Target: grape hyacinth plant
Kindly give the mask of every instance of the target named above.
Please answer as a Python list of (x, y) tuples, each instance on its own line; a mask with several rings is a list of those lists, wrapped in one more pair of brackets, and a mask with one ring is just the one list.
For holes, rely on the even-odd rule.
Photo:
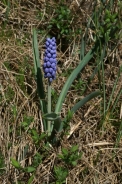
[(60, 116), (61, 110), (62, 110), (62, 106), (68, 91), (71, 86), (73, 82), (77, 76), (87, 64), (94, 55), (97, 44), (95, 44), (91, 50), (84, 56), (84, 45), (85, 45), (83, 39), (81, 45), (82, 45), (81, 56), (83, 56), (84, 57), (79, 57), (81, 58), (79, 64), (73, 71), (68, 78), (63, 87), (56, 104), (55, 108), (55, 112), (51, 112), (51, 85), (53, 81), (56, 77), (57, 64), (56, 53), (56, 40), (53, 36), (52, 40), (51, 38), (47, 38), (46, 41), (46, 49), (45, 49), (43, 66), (44, 78), (48, 78), (48, 92), (47, 99), (45, 92), (43, 84), (43, 75), (41, 69), (38, 46), (36, 30), (34, 28), (33, 33), (33, 49), (34, 61), (35, 73), (37, 85), (37, 89), (39, 97), (42, 115), (42, 118), (44, 130), (48, 135), (48, 141), (53, 144), (56, 144), (57, 140), (57, 136), (56, 134), (61, 132), (63, 130), (64, 124), (69, 114), (73, 114), (80, 108), (89, 101), (93, 98), (101, 94), (100, 91), (95, 91), (91, 93), (84, 98), (82, 99), (73, 106), (69, 111), (66, 117), (62, 120)]
[[(56, 75), (57, 64), (56, 55), (56, 40), (53, 36), (52, 40), (51, 38), (47, 38), (46, 43), (46, 49), (44, 55), (44, 62), (43, 66), (44, 76), (46, 78), (48, 78), (48, 113), (51, 113), (51, 84), (54, 79), (55, 79)], [(48, 121), (48, 135), (52, 134), (51, 133), (51, 121)]]

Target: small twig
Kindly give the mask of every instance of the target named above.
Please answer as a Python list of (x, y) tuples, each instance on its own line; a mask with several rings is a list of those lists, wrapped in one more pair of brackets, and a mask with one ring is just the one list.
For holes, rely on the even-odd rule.
[(93, 146), (91, 147), (97, 146), (101, 146), (110, 145), (114, 145), (114, 143), (106, 142), (100, 142), (96, 143), (90, 143), (86, 145), (89, 146)]

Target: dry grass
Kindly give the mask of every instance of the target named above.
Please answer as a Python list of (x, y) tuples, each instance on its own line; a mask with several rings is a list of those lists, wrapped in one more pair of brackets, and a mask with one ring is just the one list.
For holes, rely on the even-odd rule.
[[(33, 73), (32, 32), (32, 27), (40, 28), (44, 27), (44, 34), (39, 34), (39, 48), (41, 52), (41, 63), (44, 50), (44, 42), (48, 32), (45, 27), (50, 19), (46, 13), (47, 20), (46, 24), (43, 19), (46, 4), (44, 0), (30, 1), (24, 1), (20, 0), (19, 3), (13, 0), (10, 0), (10, 9), (6, 20), (6, 6), (0, 1), (0, 11), (1, 9), (0, 22), (1, 26), (0, 31), (0, 92), (1, 90), (0, 110), (1, 114), (0, 119), (0, 148), (5, 160), (5, 170), (4, 174), (0, 176), (0, 183), (12, 184), (21, 181), (21, 183), (25, 184), (31, 175), (19, 172), (10, 164), (10, 157), (20, 161), (22, 166), (31, 165), (33, 157), (38, 150), (35, 146), (31, 137), (26, 131), (19, 132), (19, 137), (17, 132), (21, 130), (21, 124), (24, 120), (24, 116), (29, 117), (33, 117), (33, 121), (27, 129), (35, 127), (40, 134), (43, 130), (41, 114), (39, 107), (39, 103), (36, 91), (36, 85)], [(50, 183), (54, 181), (54, 176), (53, 169), (54, 165), (59, 166), (64, 164), (57, 158), (57, 154), (61, 152), (62, 147), (68, 148), (77, 143), (79, 147), (79, 152), (83, 152), (82, 158), (78, 163), (76, 167), (69, 167), (69, 172), (66, 183), (77, 184), (122, 184), (122, 144), (121, 139), (118, 147), (115, 148), (116, 137), (118, 129), (110, 123), (120, 123), (122, 115), (120, 113), (121, 101), (117, 104), (118, 112), (114, 120), (111, 120), (109, 116), (105, 124), (105, 130), (103, 131), (98, 127), (101, 119), (101, 106), (102, 98), (95, 98), (87, 104), (74, 115), (73, 119), (70, 123), (70, 132), (68, 136), (64, 136), (60, 146), (57, 148), (51, 148), (44, 157), (42, 162), (37, 168), (33, 182), (33, 184)], [(58, 59), (60, 62), (56, 80), (53, 84), (53, 87), (59, 94), (68, 76), (62, 76), (61, 73), (66, 73), (68, 68), (73, 68), (79, 63), (79, 53), (80, 45), (79, 36), (77, 36), (68, 47), (66, 52), (62, 52), (60, 42), (58, 46)], [(105, 80), (107, 91), (107, 98), (109, 99), (117, 74), (119, 66), (121, 65), (122, 52), (121, 41), (113, 52), (108, 53), (108, 57), (105, 66)], [(92, 12), (91, 6), (93, 2), (89, 4), (89, 1), (82, 2), (80, 7), (78, 6), (79, 0), (66, 3), (71, 4), (70, 8), (84, 18), (79, 18), (76, 24), (81, 23), (85, 32), (85, 28), (84, 24)], [(62, 115), (63, 117), (76, 101), (81, 98), (80, 92), (76, 89), (70, 89), (62, 110)], [(80, 76), (86, 83), (93, 70), (92, 65), (88, 65)], [(88, 87), (87, 92), (83, 95), (85, 96), (95, 89), (98, 89), (98, 82), (97, 75)], [(117, 89), (114, 95), (113, 104), (118, 93), (122, 86), (121, 77), (117, 85)], [(23, 154), (27, 144), (30, 147), (26, 159)], [(37, 18), (38, 11), (44, 12), (41, 20)], [(50, 6), (53, 6), (54, 1), (49, 1)], [(89, 30), (89, 40), (91, 37), (91, 31)], [(23, 84), (21, 84), (20, 76), (22, 76)], [(43, 141), (40, 145), (43, 151)], [(116, 154), (112, 160), (114, 150)], [(7, 67), (9, 64), (9, 70)], [(16, 112), (14, 112), (16, 106)]]

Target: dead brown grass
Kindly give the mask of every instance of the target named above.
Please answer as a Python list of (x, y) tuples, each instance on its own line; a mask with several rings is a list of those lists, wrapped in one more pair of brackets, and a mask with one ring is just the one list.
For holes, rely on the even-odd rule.
[[(36, 85), (32, 71), (33, 65), (32, 42), (32, 28), (34, 27), (38, 28), (43, 27), (47, 24), (43, 21), (43, 15), (41, 20), (36, 18), (39, 10), (45, 14), (45, 6), (47, 2), (42, 0), (32, 1), (18, 1), (10, 0), (10, 10), (6, 21), (6, 6), (0, 1), (0, 5), (1, 12), (0, 21), (1, 26), (0, 31), (1, 34), (0, 39), (0, 89), (1, 93), (0, 110), (1, 114), (0, 119), (0, 148), (5, 159), (5, 170), (4, 174), (0, 176), (0, 183), (12, 184), (21, 181), (21, 183), (25, 184), (31, 175), (19, 172), (11, 165), (10, 160), (11, 157), (20, 161), (22, 166), (31, 165), (33, 156), (38, 151), (33, 142), (31, 136), (25, 132), (21, 132), (18, 137), (18, 128), (24, 120), (24, 115), (33, 117), (33, 121), (28, 128), (32, 128), (35, 127), (40, 134), (43, 130), (42, 120), (36, 89)], [(79, 148), (79, 152), (83, 152), (82, 158), (74, 168), (69, 168), (69, 174), (65, 183), (72, 184), (122, 184), (122, 141), (116, 149), (114, 145), (115, 145), (117, 130), (110, 122), (120, 123), (122, 115), (118, 111), (118, 115), (115, 120), (111, 120), (109, 116), (106, 120), (104, 132), (98, 128), (101, 118), (101, 106), (102, 98), (99, 99), (95, 98), (87, 104), (74, 115), (73, 119), (70, 123), (70, 128), (69, 135), (64, 137), (59, 148), (53, 147), (49, 151), (48, 149), (47, 155), (43, 158), (43, 162), (38, 167), (35, 173), (33, 184), (50, 183), (54, 181), (53, 169), (54, 165), (59, 166), (64, 164), (57, 158), (57, 154), (61, 152), (61, 147), (70, 148), (73, 144), (78, 144)], [(69, 67), (73, 68), (79, 63), (79, 56), (78, 52), (80, 47), (79, 37), (74, 39), (67, 49), (66, 53), (61, 51), (60, 43), (58, 46), (58, 59), (61, 63), (57, 73), (57, 78), (52, 87), (59, 93), (67, 78), (61, 76), (62, 71), (66, 73), (66, 72)], [(118, 69), (121, 64), (121, 44), (120, 42), (112, 54), (110, 51), (108, 59), (113, 62), (106, 62), (105, 79), (108, 97), (109, 98), (115, 79), (117, 75)], [(82, 19), (79, 17), (78, 23), (84, 24), (91, 12), (89, 10), (92, 5), (93, 1), (89, 4), (89, 1), (82, 1), (80, 6), (80, 1), (76, 1), (68, 2), (71, 9), (80, 15), (84, 15)], [(75, 89), (71, 89), (68, 94), (62, 110), (62, 116), (66, 115), (67, 112), (77, 100), (81, 98), (80, 92)], [(41, 52), (41, 63), (44, 50), (44, 42), (49, 30), (45, 30), (44, 34), (39, 34), (39, 48)], [(85, 82), (93, 72), (93, 67), (89, 64), (80, 76)], [(89, 86), (85, 96), (94, 90), (98, 88), (98, 80), (96, 76), (93, 81)], [(114, 95), (113, 104), (122, 86), (121, 78), (117, 84), (118, 86)], [(25, 159), (23, 152), (27, 144), (29, 147), (29, 154)], [(24, 88), (17, 79), (17, 78), (23, 76)], [(17, 112), (15, 116), (13, 116), (13, 107), (16, 106)], [(19, 67), (23, 67), (24, 71), (22, 74)], [(112, 160), (113, 153), (115, 150), (116, 156)], [(54, 2), (53, 1), (49, 1), (50, 6), (52, 6)], [(89, 29), (89, 40), (92, 33)], [(120, 110), (121, 100), (118, 105), (118, 109)], [(46, 13), (47, 20), (51, 19)], [(6, 63), (9, 63), (9, 69), (7, 68)], [(43, 142), (39, 144), (43, 148)]]

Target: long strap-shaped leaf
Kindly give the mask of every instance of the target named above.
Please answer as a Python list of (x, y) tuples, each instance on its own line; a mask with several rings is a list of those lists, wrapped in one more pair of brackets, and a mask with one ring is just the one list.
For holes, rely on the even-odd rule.
[[(81, 70), (83, 69), (93, 56), (97, 45), (97, 42), (94, 47), (89, 51), (83, 59), (78, 66), (71, 74), (65, 84), (59, 97), (58, 101), (56, 105), (55, 112), (57, 114), (61, 112), (62, 105), (64, 101), (66, 95), (68, 91), (71, 86), (71, 85)], [(60, 119), (60, 121), (55, 120), (57, 121), (54, 121), (54, 123), (53, 130), (51, 135), (51, 139), (53, 143), (57, 141), (56, 140), (55, 134), (59, 132), (63, 129), (63, 123)]]
[(32, 38), (33, 43), (32, 41), (33, 47), (33, 51), (34, 61), (35, 73), (37, 76), (37, 68), (40, 68), (40, 64), (39, 53), (38, 47), (37, 36), (36, 31), (37, 30), (33, 29), (33, 40)]
[(77, 67), (71, 74), (65, 84), (62, 90), (58, 100), (57, 105), (56, 103), (55, 113), (60, 113), (61, 111), (62, 105), (64, 101), (66, 95), (68, 91), (71, 86), (71, 85), (79, 73), (86, 65), (93, 56), (94, 52), (94, 48), (90, 50), (83, 59)]
[(97, 91), (93, 92), (88, 95), (84, 98), (74, 105), (74, 106), (71, 110), (71, 112), (75, 113), (76, 111), (89, 101), (93, 98), (94, 98), (101, 94), (101, 92), (100, 91)]
[[(38, 47), (37, 36), (35, 28), (33, 31), (33, 51), (34, 63), (35, 73), (37, 85), (37, 88), (38, 94), (40, 98), (40, 103), (42, 112), (45, 114), (47, 113), (47, 109), (46, 105), (45, 96), (44, 88), (42, 79), (42, 77), (43, 79), (40, 65), (39, 52)], [(47, 130), (47, 126), (45, 120), (43, 122), (45, 131)]]
[[(102, 94), (101, 93), (100, 91), (96, 91), (94, 92), (93, 92), (88, 95), (77, 103), (75, 104), (71, 110), (72, 113), (74, 113), (78, 110), (89, 101), (94, 98)], [(57, 131), (58, 132), (62, 131), (63, 127), (63, 122), (60, 121), (61, 122), (57, 121), (59, 122), (56, 122), (55, 126), (53, 130), (54, 130), (53, 132), (53, 136), (56, 132)], [(57, 140), (55, 138), (55, 136), (53, 140)]]

